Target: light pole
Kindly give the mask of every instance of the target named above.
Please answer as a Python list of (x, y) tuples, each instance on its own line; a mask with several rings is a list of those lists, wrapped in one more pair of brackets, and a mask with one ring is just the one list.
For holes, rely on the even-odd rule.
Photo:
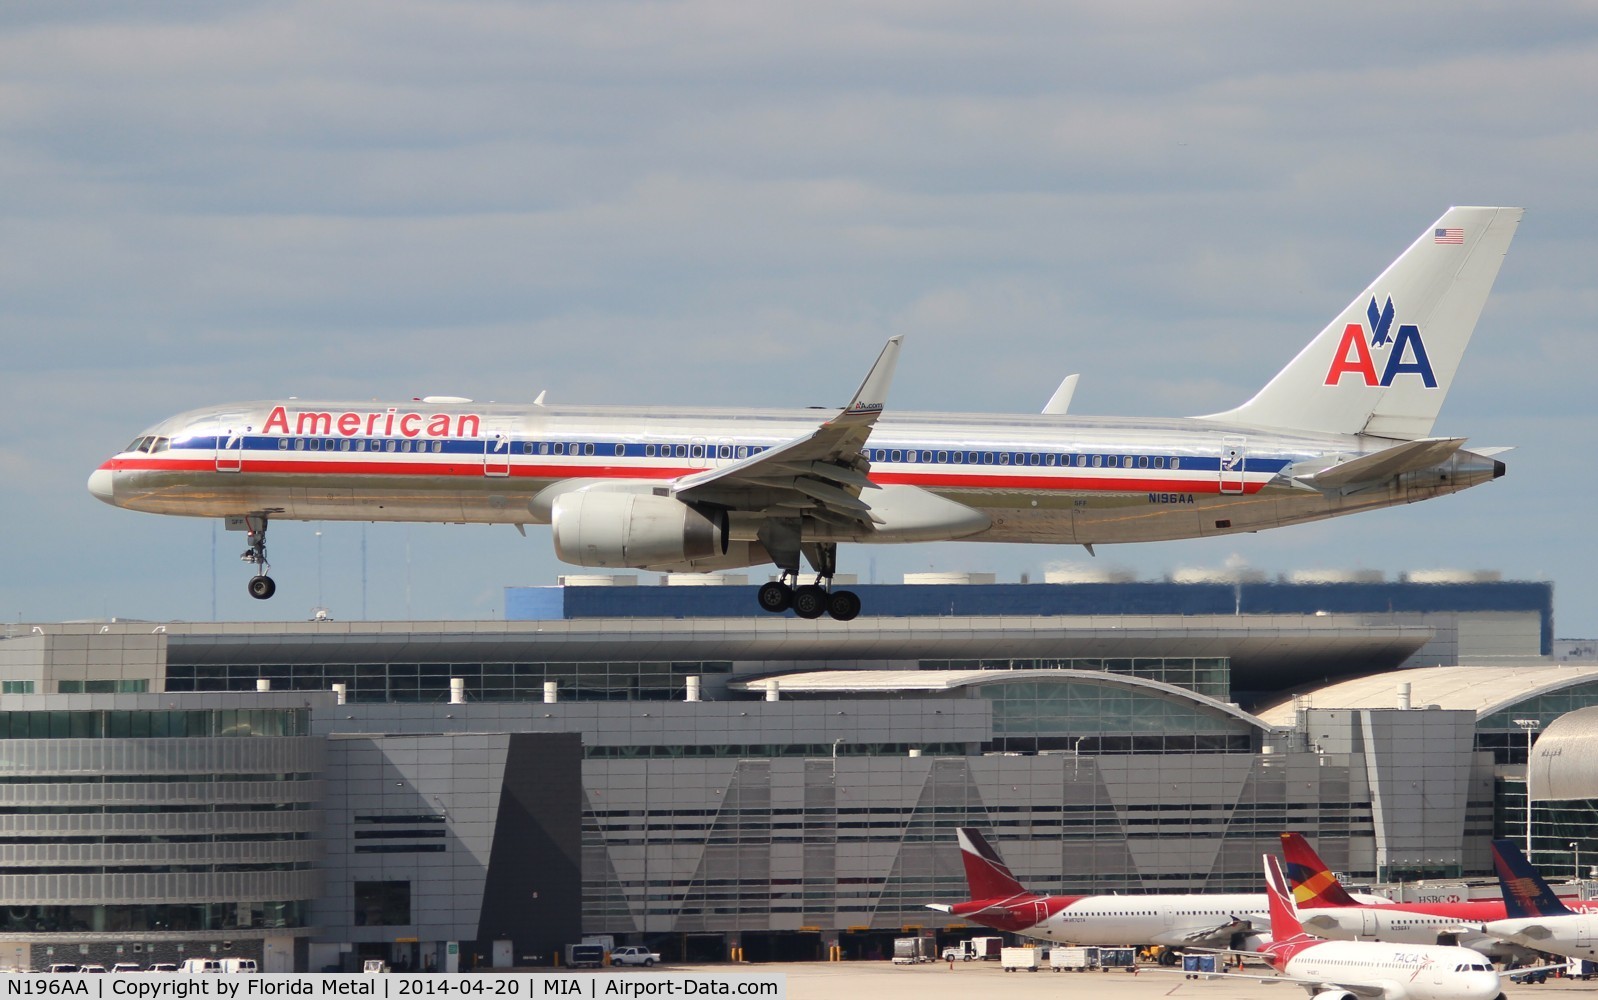
[(1525, 775), (1526, 805), (1525, 852), (1528, 862), (1533, 855), (1532, 838), (1532, 817), (1531, 770), (1532, 748), (1535, 733), (1540, 727), (1541, 719), (1513, 719), (1513, 723), (1525, 732), (1527, 741), (1527, 755)]
[(832, 777), (835, 782), (836, 776), (836, 771), (838, 748), (841, 743), (845, 742), (845, 738), (840, 737), (834, 740), (832, 744)]

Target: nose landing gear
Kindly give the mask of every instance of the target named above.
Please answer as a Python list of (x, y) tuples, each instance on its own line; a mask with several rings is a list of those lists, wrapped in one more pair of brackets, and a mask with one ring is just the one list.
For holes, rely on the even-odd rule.
[(247, 585), (247, 589), (251, 597), (260, 600), (267, 600), (275, 594), (276, 584), (269, 575), (269, 564), (267, 558), (265, 540), (268, 518), (263, 514), (252, 514), (245, 517), (249, 546), (240, 556), (241, 561), (255, 565), (258, 569), (257, 574), (251, 578)]

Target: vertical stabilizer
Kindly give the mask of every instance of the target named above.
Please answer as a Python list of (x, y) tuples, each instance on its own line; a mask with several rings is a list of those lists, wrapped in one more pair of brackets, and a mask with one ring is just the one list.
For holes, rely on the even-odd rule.
[(1286, 874), (1291, 883), (1294, 897), (1299, 908), (1332, 907), (1360, 905), (1348, 893), (1303, 836), (1296, 833), (1282, 833)]
[(956, 830), (967, 878), (971, 900), (1003, 899), (1028, 893), (977, 829), (961, 827)]
[(1263, 856), (1269, 910), (1271, 942), (1260, 949), (1279, 970), (1297, 954), (1323, 941), (1305, 932), (1300, 922), (1286, 879), (1276, 858), (1268, 854)]
[(1367, 434), (1408, 440), (1428, 437), (1523, 213), (1519, 208), (1457, 207), (1449, 209), (1258, 393), (1240, 407), (1203, 418), (1264, 428), (1345, 434)]
[(1560, 916), (1573, 914), (1559, 899), (1513, 841), (1505, 840), (1494, 840), (1491, 845), (1494, 862), (1504, 900), (1507, 918), (1515, 918)]

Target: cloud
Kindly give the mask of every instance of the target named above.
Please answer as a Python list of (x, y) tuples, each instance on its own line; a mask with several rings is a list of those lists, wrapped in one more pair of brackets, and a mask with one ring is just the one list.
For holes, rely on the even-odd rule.
[[(1299, 9), (1247, 5), (905, 2), (736, 3), (258, 2), (219, 5), (7, 5), (0, 14), (0, 329), (7, 348), (0, 446), (7, 564), (48, 566), (53, 581), (0, 583), (0, 609), (61, 618), (135, 601), (148, 613), (209, 613), (209, 535), (203, 524), (106, 509), (82, 491), (88, 469), (141, 428), (172, 412), (255, 396), (407, 397), (433, 391), (512, 401), (548, 388), (559, 401), (802, 406), (840, 402), (889, 335), (908, 334), (893, 407), (1033, 412), (1068, 372), (1083, 373), (1073, 412), (1179, 415), (1229, 408), (1255, 390), (1449, 203), (1524, 203), (1530, 210), (1438, 427), (1482, 443), (1518, 443), (1507, 479), (1446, 501), (1239, 539), (1240, 553), (1271, 571), (1349, 561), (1388, 569), (1490, 558), (1510, 574), (1586, 564), (1598, 555), (1574, 499), (1598, 486), (1581, 455), (1594, 414), (1583, 376), (1592, 366), (1592, 101), (1598, 94), (1598, 11), (1579, 3), (1398, 8), (1367, 2)], [(495, 585), (558, 572), (543, 535), (507, 548), (484, 530), (411, 528), (413, 596), (445, 615), (480, 613)], [(846, 566), (1038, 570), (1058, 547), (945, 546), (845, 551)], [(1217, 563), (1221, 549), (1201, 542), (1119, 549), (1139, 572)], [(1560, 621), (1598, 631), (1598, 590), (1576, 571), (1560, 571)], [(304, 584), (303, 526), (281, 526), (289, 594)], [(394, 565), (386, 565), (374, 615), (395, 611)], [(403, 528), (370, 529), (389, 557)], [(326, 553), (355, 536), (341, 524), (323, 536)], [(266, 615), (239, 595), (224, 613)]]

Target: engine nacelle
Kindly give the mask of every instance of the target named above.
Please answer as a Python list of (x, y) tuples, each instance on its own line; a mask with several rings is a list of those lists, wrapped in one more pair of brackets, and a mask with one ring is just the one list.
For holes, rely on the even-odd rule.
[(562, 494), (553, 500), (551, 515), (555, 552), (562, 561), (588, 567), (620, 567), (654, 569), (691, 565), (699, 561), (718, 561), (728, 554), (727, 516), (710, 517), (672, 498), (637, 493), (581, 491)]
[(1314, 994), (1312, 1000), (1361, 1000), (1355, 993), (1342, 990), (1328, 990)]

